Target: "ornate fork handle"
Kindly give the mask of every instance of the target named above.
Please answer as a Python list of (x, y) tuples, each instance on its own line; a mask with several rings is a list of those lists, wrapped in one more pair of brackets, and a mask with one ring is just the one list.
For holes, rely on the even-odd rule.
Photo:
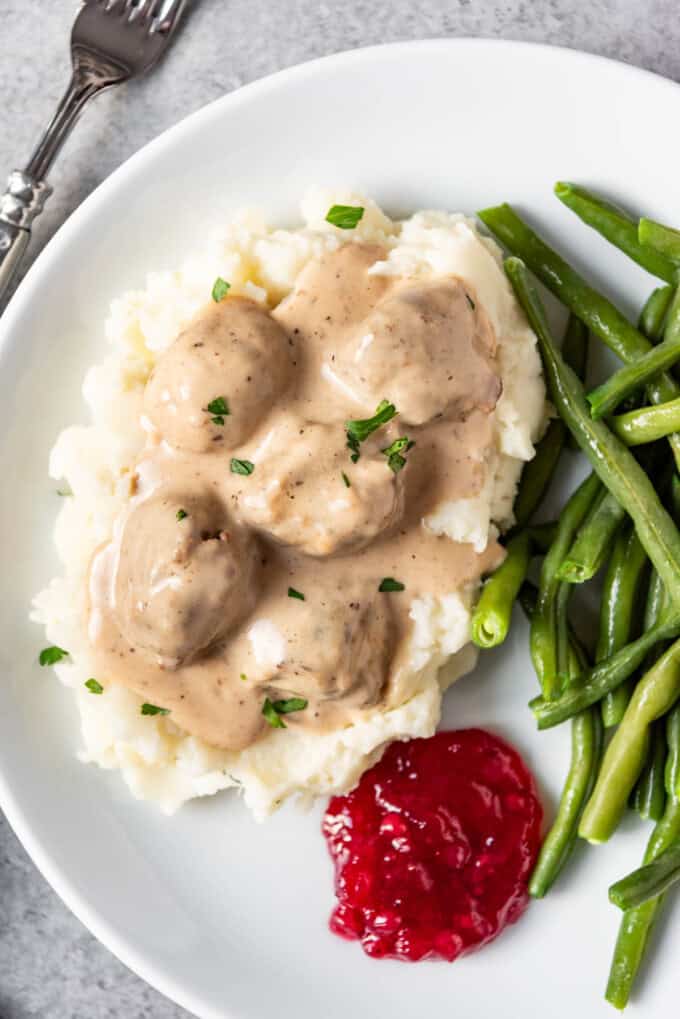
[(74, 67), (69, 85), (52, 120), (24, 171), (14, 170), (8, 178), (7, 189), (0, 199), (0, 301), (6, 292), (30, 239), (31, 223), (41, 212), (52, 190), (45, 180), (48, 171), (86, 103), (97, 93), (127, 77), (124, 69), (100, 59), (95, 63), (87, 52), (74, 53)]
[(34, 219), (42, 210), (45, 201), (51, 192), (51, 188), (43, 181), (37, 181), (23, 171), (16, 170), (11, 173), (8, 179), (7, 190), (0, 200), (0, 300), (4, 294), (29, 242), (30, 234), (30, 226)]

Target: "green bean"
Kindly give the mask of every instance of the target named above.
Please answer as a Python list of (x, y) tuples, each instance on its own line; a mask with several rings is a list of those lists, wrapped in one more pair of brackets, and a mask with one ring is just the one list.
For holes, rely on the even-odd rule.
[(518, 596), (518, 600), (522, 609), (526, 616), (528, 621), (530, 622), (536, 607), (538, 595), (538, 589), (533, 582), (526, 580), (522, 585)]
[(579, 834), (590, 842), (598, 843), (607, 841), (616, 828), (623, 813), (629, 796), (642, 770), (649, 745), (651, 724), (671, 709), (680, 696), (680, 640), (676, 640), (638, 683), (625, 714), (605, 754), (596, 786), (582, 816)]
[[(579, 675), (584, 671), (588, 656), (586, 651), (578, 635), (569, 621), (567, 620), (569, 644), (569, 667), (574, 676)], [(538, 588), (531, 580), (525, 580), (518, 595), (518, 601), (528, 621), (531, 622), (536, 606), (538, 598)]]
[(680, 426), (680, 398), (652, 407), (644, 407), (610, 418), (608, 423), (612, 433), (628, 446), (640, 445), (652, 442), (676, 431)]
[[(530, 520), (546, 493), (553, 477), (565, 442), (570, 437), (562, 421), (557, 418), (550, 421), (545, 433), (537, 445), (534, 457), (524, 466), (513, 509), (517, 528), (525, 526)], [(581, 321), (570, 314), (562, 346), (563, 356), (579, 377), (583, 377), (587, 360), (588, 344), (588, 331)]]
[(530, 537), (528, 531), (521, 531), (508, 541), (505, 560), (486, 582), (483, 588), (472, 617), (472, 640), (479, 648), (488, 648), (496, 646), (505, 640), (509, 627), (513, 606), (526, 575), (530, 556)]
[(680, 703), (666, 716), (666, 740), (668, 751), (665, 774), (665, 785), (668, 798), (680, 799)]
[[(677, 266), (680, 262), (680, 231), (648, 218), (641, 218), (638, 227), (638, 239), (641, 244), (661, 254)], [(672, 277), (668, 282), (673, 282)]]
[(661, 343), (636, 361), (623, 367), (610, 376), (608, 380), (587, 395), (593, 418), (601, 418), (613, 412), (625, 398), (651, 381), (661, 372), (671, 368), (680, 358), (680, 332)]
[[(577, 836), (577, 827), (582, 808), (590, 794), (601, 756), (602, 738), (602, 728), (595, 708), (590, 708), (572, 719), (571, 748), (571, 763), (554, 823), (545, 838), (529, 884), (529, 893), (536, 898), (543, 897), (558, 877), (572, 850)], [(569, 661), (570, 683), (577, 683), (587, 664), (585, 654), (572, 632), (569, 647)], [(530, 622), (535, 609), (539, 590), (529, 581), (525, 581), (520, 591), (519, 600)]]
[[(625, 911), (620, 927), (611, 967), (605, 996), (607, 1001), (619, 1009), (625, 1008), (648, 943), (650, 934), (663, 900), (662, 895), (633, 909)], [(670, 803), (663, 818), (656, 826), (645, 853), (644, 862), (650, 863), (667, 848), (676, 843), (680, 837), (680, 803), (676, 800)]]
[(653, 275), (670, 282), (675, 279), (675, 265), (669, 258), (655, 250), (647, 247), (638, 238), (638, 223), (617, 207), (584, 188), (570, 183), (558, 182), (554, 189), (556, 196), (584, 222), (599, 232), (602, 236)]
[(668, 848), (653, 861), (636, 870), (609, 887), (609, 900), (623, 910), (634, 908), (665, 893), (675, 882), (680, 881), (680, 843)]
[(651, 727), (650, 736), (650, 745), (643, 769), (633, 791), (633, 806), (643, 820), (650, 820), (659, 821), (663, 815), (666, 802), (666, 793), (664, 779), (667, 755), (667, 750), (665, 734), (665, 720), (655, 722)]
[(655, 627), (644, 633), (636, 640), (628, 644), (609, 658), (596, 665), (584, 674), (582, 687), (565, 689), (555, 700), (548, 700), (541, 696), (535, 698), (529, 703), (541, 731), (562, 723), (600, 700), (609, 692), (615, 689), (635, 672), (652, 648), (664, 640), (676, 638), (680, 635), (680, 613), (674, 611)]
[(674, 295), (674, 286), (666, 285), (653, 290), (643, 307), (638, 322), (638, 329), (654, 344), (660, 342), (663, 336), (665, 319)]
[(589, 332), (584, 323), (575, 314), (570, 314), (568, 320), (561, 347), (562, 355), (564, 359), (583, 381), (586, 375), (589, 344)]
[[(652, 629), (660, 623), (669, 607), (663, 585), (656, 571), (652, 569), (649, 581), (642, 624), (642, 633)], [(630, 699), (631, 692), (637, 681), (636, 676), (632, 676), (613, 693), (614, 698), (622, 691), (620, 709), (615, 720), (611, 724), (618, 724), (621, 720)], [(646, 656), (640, 669), (643, 676), (654, 664), (667, 647), (667, 641), (662, 641), (651, 649)], [(643, 780), (642, 776), (640, 781), (634, 790), (632, 807), (640, 812), (641, 803), (640, 798), (642, 791), (640, 787)], [(647, 770), (648, 761), (644, 769)], [(603, 699), (603, 711), (605, 702)]]
[[(583, 322), (570, 312), (561, 347), (562, 356), (581, 380), (585, 380), (587, 369), (589, 346), (589, 331)], [(567, 432), (565, 444), (569, 449), (577, 451), (579, 447), (571, 433)]]
[(579, 818), (594, 786), (602, 751), (603, 729), (597, 706), (588, 709), (574, 717), (571, 724), (571, 762), (554, 823), (545, 838), (536, 864), (529, 883), (529, 894), (536, 899), (546, 895), (556, 880), (568, 859), (577, 838)]
[[(608, 414), (616, 408), (621, 398), (638, 388), (644, 381), (648, 381), (649, 372), (656, 364), (657, 370), (663, 363), (668, 367), (680, 357), (680, 288), (673, 293), (669, 302), (664, 294), (658, 308), (648, 311), (646, 325), (650, 330), (650, 338), (656, 342), (662, 328), (664, 332), (664, 340), (632, 365), (628, 365), (613, 375), (602, 385), (588, 394), (592, 418), (598, 418)], [(645, 307), (646, 309), (659, 291), (655, 290)], [(660, 409), (664, 409), (668, 413), (669, 404), (662, 404)], [(622, 438), (629, 444), (635, 444), (623, 434)], [(664, 415), (658, 415), (656, 419), (652, 417), (659, 424)], [(625, 422), (631, 421), (634, 426), (634, 420), (624, 417)], [(667, 309), (664, 313), (662, 305)], [(672, 357), (672, 351), (677, 354)]]
[(680, 526), (680, 478), (674, 471), (671, 475), (671, 512), (677, 526)]
[(604, 564), (611, 551), (611, 544), (625, 516), (625, 511), (611, 494), (604, 489), (595, 502), (582, 526), (578, 532), (568, 553), (558, 570), (558, 577), (570, 584), (580, 584), (592, 578)]
[(532, 525), (528, 530), (531, 539), (532, 551), (533, 554), (545, 554), (554, 540), (556, 532), (557, 526), (556, 522), (551, 521), (536, 525)]
[[(556, 589), (556, 596), (554, 605), (555, 621), (555, 651), (556, 671), (559, 685), (570, 682), (570, 654), (568, 605), (573, 589), (571, 585), (560, 582)], [(577, 672), (583, 671), (577, 668)]]
[(651, 628), (659, 623), (664, 612), (669, 608), (665, 590), (663, 583), (657, 572), (653, 569), (650, 578), (647, 600), (644, 619), (644, 629)]
[(524, 527), (530, 520), (549, 487), (565, 442), (566, 428), (560, 419), (551, 420), (545, 433), (537, 445), (534, 457), (524, 466), (513, 510), (517, 527)]
[[(650, 349), (651, 344), (622, 314), (610, 301), (596, 291), (570, 266), (526, 225), (508, 204), (478, 213), (483, 222), (513, 254), (520, 256), (544, 284), (608, 346), (626, 363), (634, 361)], [(664, 402), (680, 396), (680, 386), (669, 374), (662, 374), (647, 390), (651, 403)], [(673, 436), (669, 439), (676, 461), (680, 465), (680, 436)]]
[[(627, 644), (637, 630), (635, 616), (639, 601), (638, 593), (642, 584), (648, 560), (632, 525), (627, 523), (618, 534), (605, 577), (600, 608), (598, 639), (595, 658), (598, 663), (608, 659)], [(630, 680), (626, 680), (615, 689), (606, 694), (602, 700), (601, 709), (603, 722), (606, 727), (616, 725), (621, 721), (630, 697)]]
[(633, 455), (620, 443), (603, 422), (591, 419), (581, 383), (562, 359), (551, 337), (540, 300), (529, 279), (526, 268), (520, 259), (506, 259), (506, 270), (521, 303), (537, 336), (552, 399), (560, 415), (574, 435), (602, 481), (633, 520), (640, 540), (648, 556), (658, 571), (674, 604), (680, 608), (680, 534), (670, 516), (660, 503), (652, 483)]
[(537, 605), (531, 622), (530, 645), (532, 660), (545, 698), (549, 699), (557, 693), (565, 676), (560, 674), (557, 657), (558, 647), (557, 616), (556, 606), (562, 582), (555, 576), (577, 530), (601, 487), (596, 474), (591, 474), (572, 495), (561, 513), (555, 538), (543, 561), (540, 580)]

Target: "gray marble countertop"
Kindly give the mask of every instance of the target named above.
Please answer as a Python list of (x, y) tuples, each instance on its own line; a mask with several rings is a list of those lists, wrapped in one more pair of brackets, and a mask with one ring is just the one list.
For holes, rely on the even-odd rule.
[[(191, 14), (169, 58), (146, 80), (103, 96), (90, 108), (50, 177), (55, 192), (37, 226), (31, 251), (33, 257), (78, 204), (119, 164), (158, 133), (211, 100), (271, 72), (324, 54), (374, 43), (437, 36), (490, 36), (555, 43), (611, 56), (680, 80), (680, 25), (677, 18), (677, 0), (415, 0), (327, 0), (190, 0)], [(178, 1019), (188, 1014), (145, 985), (92, 938), (44, 882), (0, 814), (0, 1019)], [(25, 160), (60, 95), (68, 70), (67, 39), (77, 0), (0, 0), (3, 52), (0, 68), (0, 177)]]

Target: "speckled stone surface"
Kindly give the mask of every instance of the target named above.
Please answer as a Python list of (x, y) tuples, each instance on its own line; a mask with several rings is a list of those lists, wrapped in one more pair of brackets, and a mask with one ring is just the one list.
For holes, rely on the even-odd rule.
[[(34, 258), (48, 238), (100, 181), (148, 140), (212, 99), (273, 71), (332, 52), (375, 43), (435, 36), (490, 36), (548, 42), (604, 54), (680, 79), (680, 24), (677, 18), (677, 0), (550, 0), (343, 0), (337, 3), (308, 0), (190, 0), (190, 14), (171, 54), (149, 79), (103, 96), (91, 107), (63, 153), (51, 179), (55, 192), (37, 226), (31, 252)], [(0, 814), (0, 1019), (177, 1019), (188, 1015), (137, 979), (89, 935), (44, 882)], [(0, 0), (2, 55), (0, 62), (0, 176), (24, 162), (58, 99), (68, 71), (67, 40), (76, 0)]]

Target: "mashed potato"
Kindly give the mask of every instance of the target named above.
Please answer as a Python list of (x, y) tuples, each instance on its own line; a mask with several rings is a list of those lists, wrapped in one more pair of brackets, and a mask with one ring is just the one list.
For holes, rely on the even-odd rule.
[(143, 388), (156, 359), (203, 304), (217, 275), (230, 280), (232, 292), (272, 306), (288, 293), (304, 264), (348, 241), (348, 233), (325, 223), (325, 213), (333, 203), (364, 205), (366, 212), (351, 238), (383, 244), (389, 256), (372, 267), (371, 273), (401, 276), (458, 275), (474, 289), (496, 332), (503, 391), (493, 415), (494, 442), (487, 455), (484, 486), (476, 498), (441, 504), (424, 522), (431, 530), (483, 551), (490, 539), (512, 522), (512, 503), (522, 463), (532, 457), (545, 415), (545, 395), (534, 337), (516, 303), (503, 271), (499, 248), (462, 215), (428, 211), (401, 222), (391, 221), (372, 201), (356, 195), (316, 193), (302, 203), (304, 227), (293, 231), (270, 228), (259, 213), (247, 210), (235, 215), (222, 234), (193, 255), (176, 272), (150, 273), (144, 289), (128, 292), (113, 302), (105, 330), (113, 350), (104, 363), (89, 369), (83, 389), (92, 420), (91, 426), (68, 428), (59, 436), (50, 459), (50, 476), (68, 481), (74, 496), (64, 500), (54, 535), (65, 572), (36, 597), (33, 618), (45, 626), (50, 641), (69, 650), (70, 657), (55, 667), (60, 680), (75, 691), (82, 723), (81, 760), (120, 770), (134, 796), (155, 801), (169, 813), (188, 799), (237, 785), (252, 812), (261, 819), (290, 795), (310, 796), (348, 790), (391, 740), (432, 735), (439, 720), (442, 693), (451, 682), (474, 666), (476, 654), (469, 642), (471, 590), (454, 590), (444, 597), (421, 598), (412, 602), (411, 677), (401, 704), (368, 710), (361, 721), (330, 733), (289, 730), (285, 742), (274, 731), (240, 753), (216, 749), (181, 730), (169, 717), (140, 716), (140, 698), (122, 686), (110, 685), (101, 696), (92, 696), (82, 685), (91, 674), (84, 626), (86, 577), (92, 555), (111, 536), (113, 521), (130, 494), (131, 468), (145, 441), (142, 410)]

